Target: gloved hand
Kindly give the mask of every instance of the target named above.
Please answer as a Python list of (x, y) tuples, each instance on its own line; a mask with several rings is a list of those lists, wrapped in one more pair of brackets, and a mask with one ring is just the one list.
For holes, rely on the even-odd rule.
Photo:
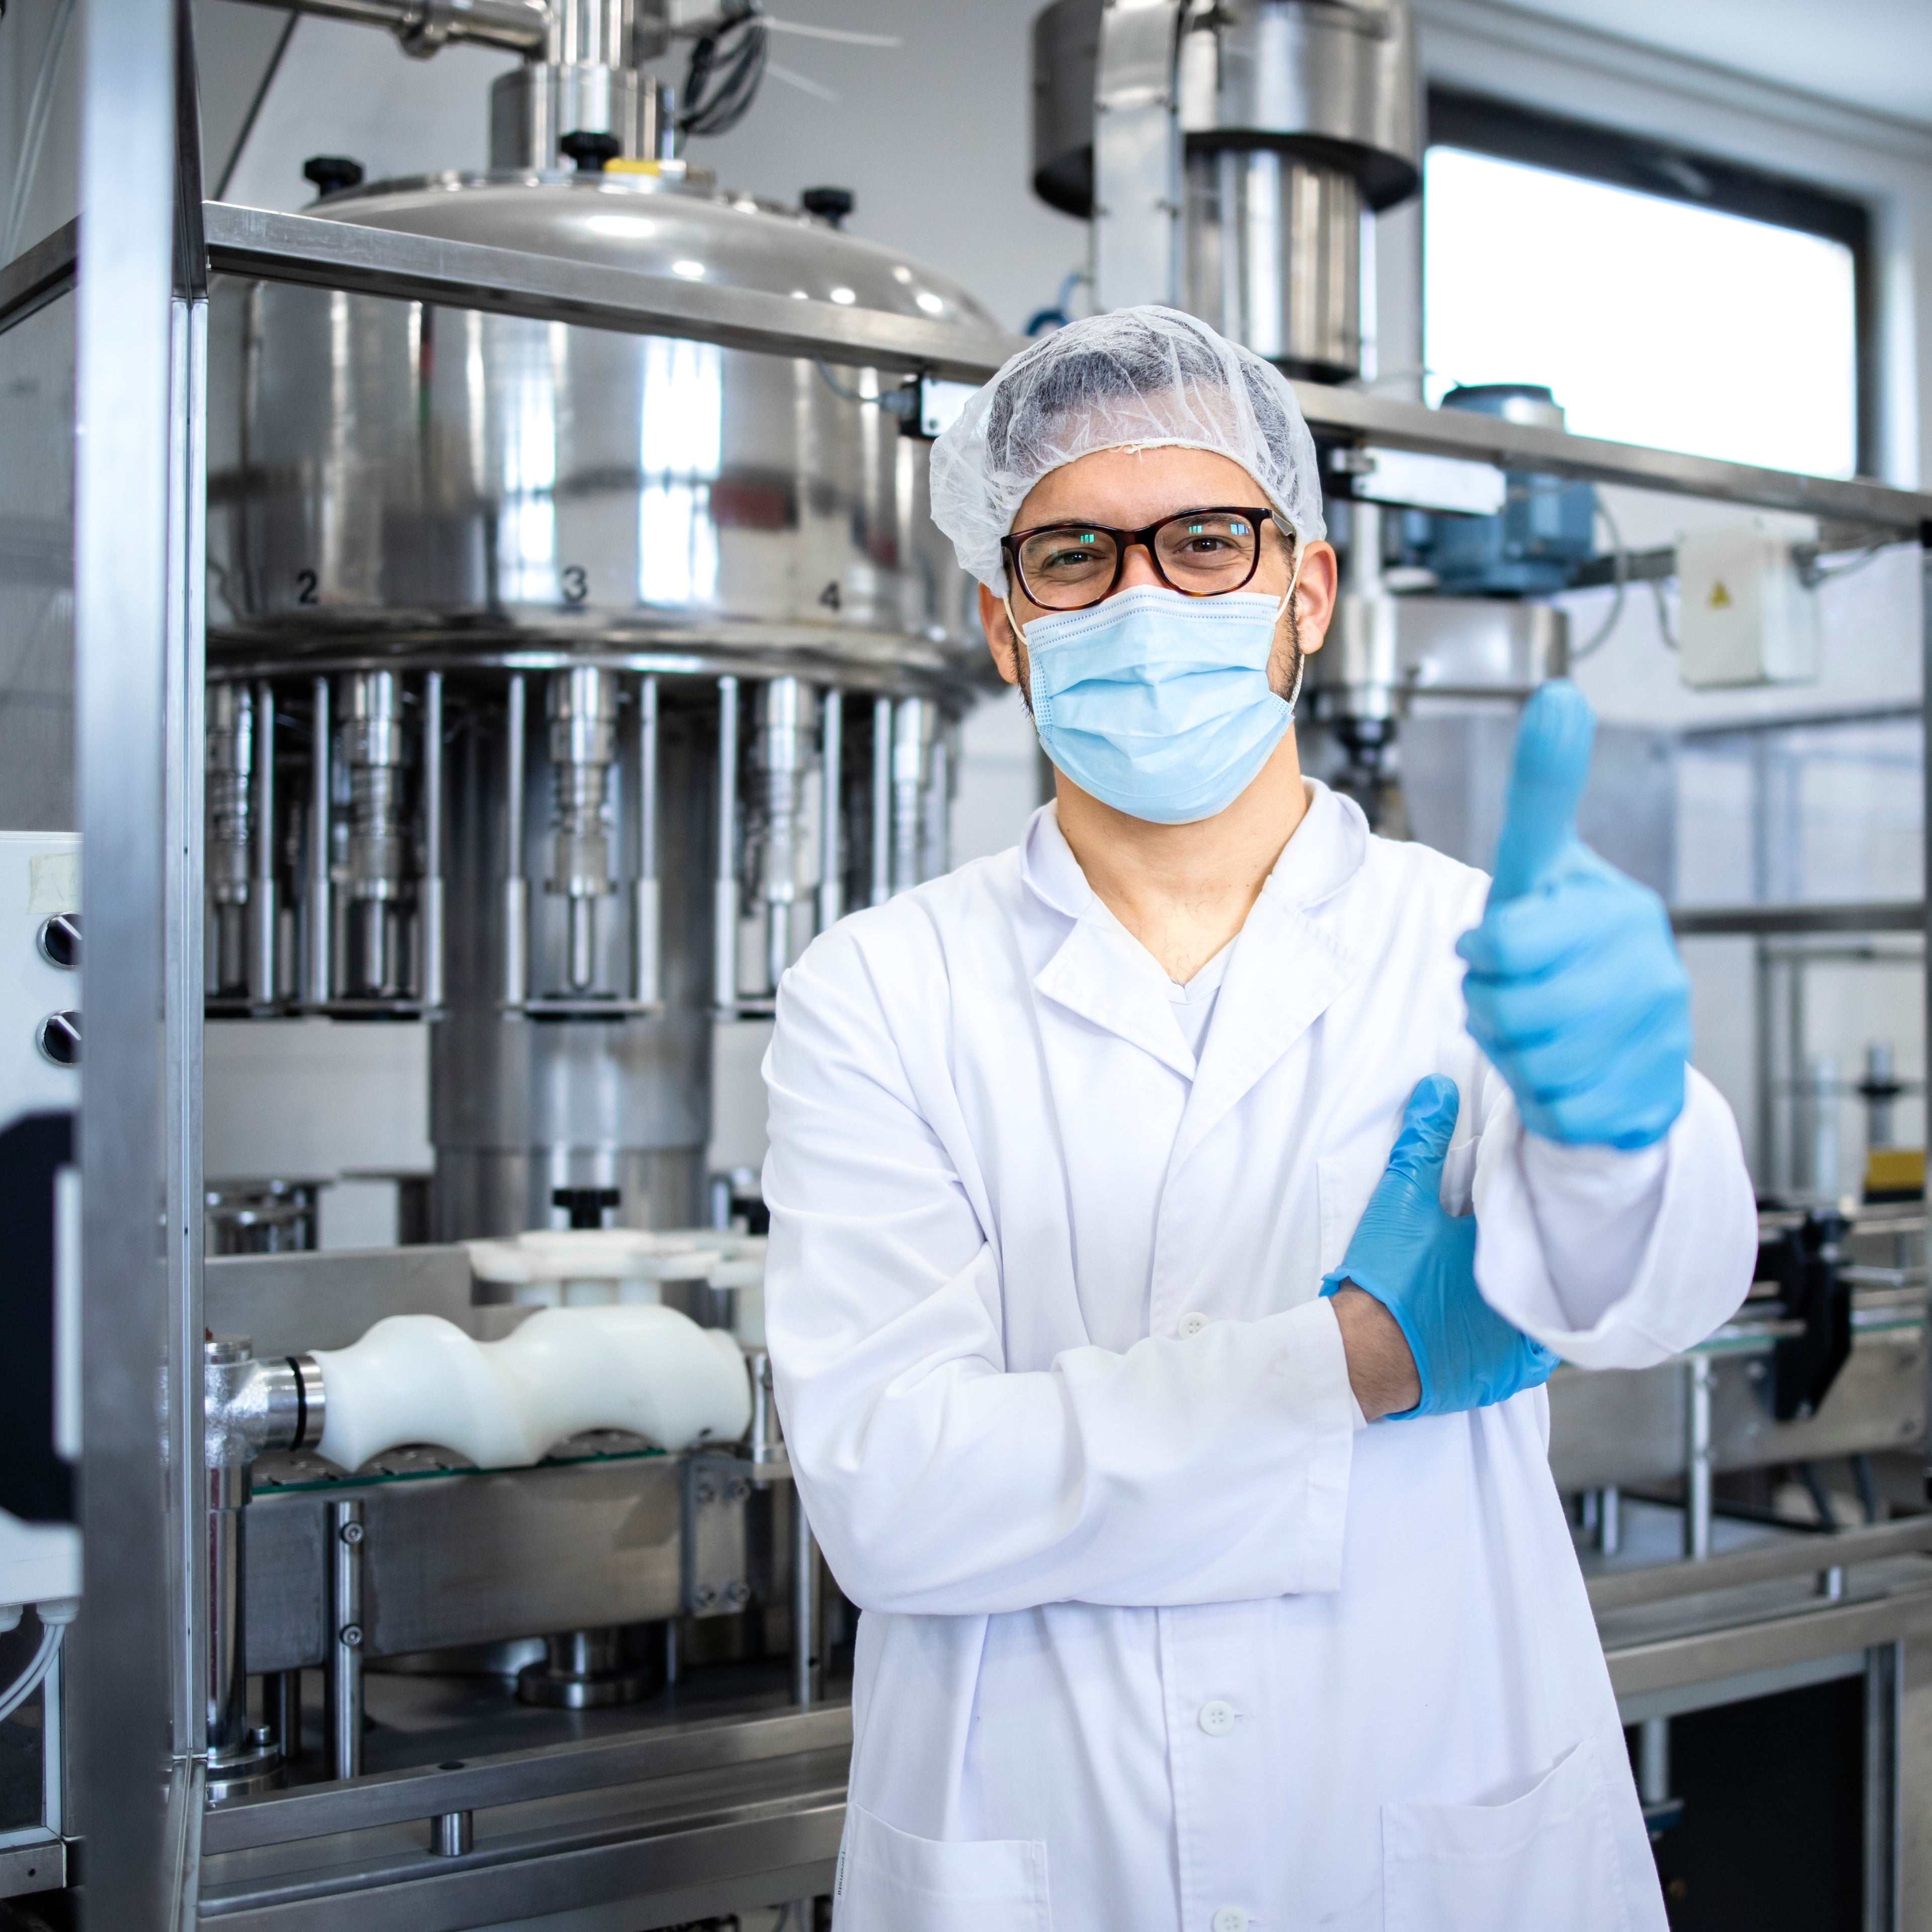
[(1556, 680), (1541, 688), (1526, 706), (1519, 733), (1491, 890), (1482, 924), (1460, 938), (1469, 1031), (1514, 1091), (1525, 1125), (1551, 1141), (1636, 1149), (1660, 1140), (1682, 1110), (1690, 1041), (1688, 980), (1678, 957), (1664, 907), (1657, 895), (1610, 866), (1576, 838), (1574, 818), (1588, 772), (1595, 720), (1588, 702), (1573, 682)]
[(1397, 1420), (1484, 1407), (1546, 1382), (1560, 1358), (1498, 1316), (1482, 1298), (1474, 1277), (1476, 1220), (1447, 1214), (1438, 1199), (1442, 1167), (1456, 1120), (1460, 1097), (1454, 1082), (1440, 1075), (1426, 1077), (1413, 1090), (1385, 1172), (1358, 1224), (1340, 1268), (1324, 1279), (1321, 1292), (1325, 1298), (1352, 1284), (1380, 1300), (1398, 1323), (1414, 1359), (1422, 1393), (1418, 1405), (1388, 1419)]

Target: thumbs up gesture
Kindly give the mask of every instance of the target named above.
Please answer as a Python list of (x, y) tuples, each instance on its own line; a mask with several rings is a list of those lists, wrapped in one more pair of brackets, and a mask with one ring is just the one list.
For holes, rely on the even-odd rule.
[(1636, 1149), (1660, 1140), (1682, 1109), (1689, 1046), (1688, 986), (1661, 900), (1592, 854), (1576, 836), (1575, 812), (1587, 776), (1595, 722), (1586, 699), (1568, 680), (1555, 680), (1540, 688), (1526, 707), (1519, 732), (1490, 893), (1481, 924), (1460, 939), (1469, 1031), (1514, 1091), (1526, 1126), (1551, 1141)]

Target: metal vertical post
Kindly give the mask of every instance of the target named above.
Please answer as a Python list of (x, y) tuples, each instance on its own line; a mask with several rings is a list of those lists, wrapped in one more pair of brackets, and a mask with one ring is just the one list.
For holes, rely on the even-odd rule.
[(86, 1050), (77, 1135), (82, 1174), (82, 1510), (88, 1574), (74, 1653), (75, 1742), (87, 1798), (88, 1924), (150, 1932), (164, 1911), (165, 1786), (171, 1754), (194, 1754), (193, 1695), (170, 1662), (171, 1604), (182, 1588), (163, 1498), (175, 1507), (200, 1470), (166, 1466), (184, 1440), (176, 1409), (192, 1389), (177, 1358), (166, 1228), (176, 1228), (165, 1146), (176, 1130), (182, 978), (166, 956), (171, 906), (199, 848), (190, 827), (188, 868), (170, 862), (169, 760), (183, 758), (186, 710), (169, 688), (170, 605), (188, 596), (185, 524), (170, 524), (170, 491), (189, 430), (174, 380), (184, 318), (175, 300), (175, 10), (153, 0), (89, 0), (80, 66), (81, 232), (75, 312), (74, 663), (78, 818), (83, 847)]
[(422, 760), (425, 870), (419, 886), (421, 933), (420, 998), (426, 1010), (440, 1010), (443, 1000), (445, 970), (445, 903), (442, 861), (443, 796), (442, 756), (443, 729), (443, 674), (433, 671), (425, 674), (424, 688)]
[(326, 1004), (331, 997), (333, 924), (331, 902), (331, 744), (330, 694), (326, 676), (313, 680), (310, 824), (308, 934), (307, 1000), (316, 1007)]
[(520, 673), (511, 677), (507, 692), (505, 788), (506, 808), (506, 852), (502, 914), (502, 1005), (510, 1010), (520, 1009), (528, 994), (528, 907), (524, 850), (524, 768), (526, 724), (526, 680)]
[(1713, 1510), (1713, 1448), (1712, 1438), (1712, 1366), (1709, 1357), (1698, 1352), (1687, 1358), (1686, 1466), (1683, 1547), (1685, 1557), (1702, 1561), (1712, 1555)]
[(1638, 1784), (1640, 1800), (1646, 1807), (1663, 1805), (1670, 1799), (1671, 1765), (1670, 1719), (1664, 1717), (1643, 1720), (1639, 1727)]
[(736, 868), (739, 680), (729, 676), (718, 679), (718, 845), (714, 892), (714, 1005), (720, 1013), (729, 1014), (737, 1004), (737, 929), (739, 911)]
[[(1928, 1067), (1932, 1068), (1932, 754), (1922, 758), (1922, 863), (1924, 868), (1923, 894), (1926, 906), (1926, 948), (1922, 968), (1922, 1007), (1926, 1016), (1924, 1035)], [(1932, 748), (1932, 522), (1921, 525), (1922, 642), (1922, 703), (1924, 718), (1924, 744)], [(1928, 1432), (1926, 1483), (1928, 1495), (1932, 1495), (1932, 1432)], [(1928, 1352), (1927, 1375), (1932, 1378), (1932, 1352)], [(1928, 1400), (1932, 1400), (1932, 1385), (1928, 1385)], [(1932, 1097), (1928, 1097), (1928, 1109), (1932, 1109)]]
[(254, 874), (250, 896), (254, 930), (248, 953), (249, 995), (252, 1004), (271, 1004), (276, 994), (275, 957), (278, 911), (276, 900), (274, 698), (272, 684), (265, 679), (256, 684), (254, 700), (256, 766), (255, 777)]
[(792, 1489), (794, 1523), (792, 1693), (794, 1704), (808, 1707), (822, 1700), (824, 1692), (822, 1633), (820, 1614), (820, 1558), (800, 1492), (794, 1481)]
[(874, 704), (872, 820), (871, 904), (883, 904), (891, 897), (892, 820), (893, 796), (892, 778), (893, 702), (890, 698), (880, 698)]
[(821, 842), (818, 926), (820, 932), (828, 929), (843, 915), (843, 893), (839, 832), (842, 796), (842, 695), (836, 688), (828, 688), (822, 694), (820, 827)]
[(347, 1500), (328, 1504), (331, 1632), (327, 1668), (328, 1746), (331, 1777), (337, 1780), (359, 1776), (362, 1767), (362, 1547), (365, 1534), (360, 1500)]
[(1903, 1645), (1897, 1642), (1874, 1646), (1867, 1651), (1864, 1678), (1864, 1879), (1862, 1932), (1898, 1932), (1901, 1924), (1902, 1787), (1899, 1762), (1904, 1671)]
[(640, 1005), (653, 1006), (660, 1001), (661, 903), (657, 851), (658, 723), (658, 680), (652, 675), (640, 680), (638, 710), (638, 872), (634, 889), (634, 968), (631, 998)]

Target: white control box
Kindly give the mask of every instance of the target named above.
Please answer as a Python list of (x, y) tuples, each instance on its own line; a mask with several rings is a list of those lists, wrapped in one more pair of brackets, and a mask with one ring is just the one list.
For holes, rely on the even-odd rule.
[(1681, 536), (1677, 546), (1681, 672), (1686, 685), (1698, 688), (1816, 682), (1820, 675), (1822, 638), (1816, 592), (1804, 581), (1796, 544), (1754, 521), (1694, 531)]
[[(80, 840), (76, 833), (0, 831), (0, 1129), (24, 1114), (77, 1111), (82, 1095), (78, 1048), (82, 1000), (80, 939)], [(0, 1509), (0, 1623), (8, 1606), (78, 1597), (81, 1590), (81, 1538), (77, 1528), (62, 1523), (28, 1523)], [(57, 1232), (57, 1267), (77, 1262), (77, 1188)], [(70, 1409), (78, 1406), (74, 1337), (68, 1335), (62, 1367), (70, 1385), (62, 1390)], [(77, 1282), (68, 1280), (65, 1303), (76, 1299)], [(61, 1444), (62, 1454), (71, 1454), (78, 1444)]]

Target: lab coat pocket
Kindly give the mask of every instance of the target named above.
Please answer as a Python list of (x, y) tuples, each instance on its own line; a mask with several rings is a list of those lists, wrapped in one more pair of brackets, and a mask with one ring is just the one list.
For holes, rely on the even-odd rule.
[(1358, 1155), (1336, 1155), (1321, 1157), (1317, 1162), (1320, 1273), (1323, 1277), (1341, 1265), (1349, 1242), (1386, 1166), (1386, 1160)]
[(1382, 1807), (1384, 1932), (1622, 1932), (1630, 1924), (1601, 1772), (1592, 1744), (1587, 1738), (1565, 1754), (1526, 1792), (1508, 1803), (1490, 1805), (1385, 1804)]
[(1051, 1932), (1046, 1846), (1040, 1840), (934, 1840), (902, 1832), (855, 1804), (848, 1804), (834, 1887), (834, 1932)]

